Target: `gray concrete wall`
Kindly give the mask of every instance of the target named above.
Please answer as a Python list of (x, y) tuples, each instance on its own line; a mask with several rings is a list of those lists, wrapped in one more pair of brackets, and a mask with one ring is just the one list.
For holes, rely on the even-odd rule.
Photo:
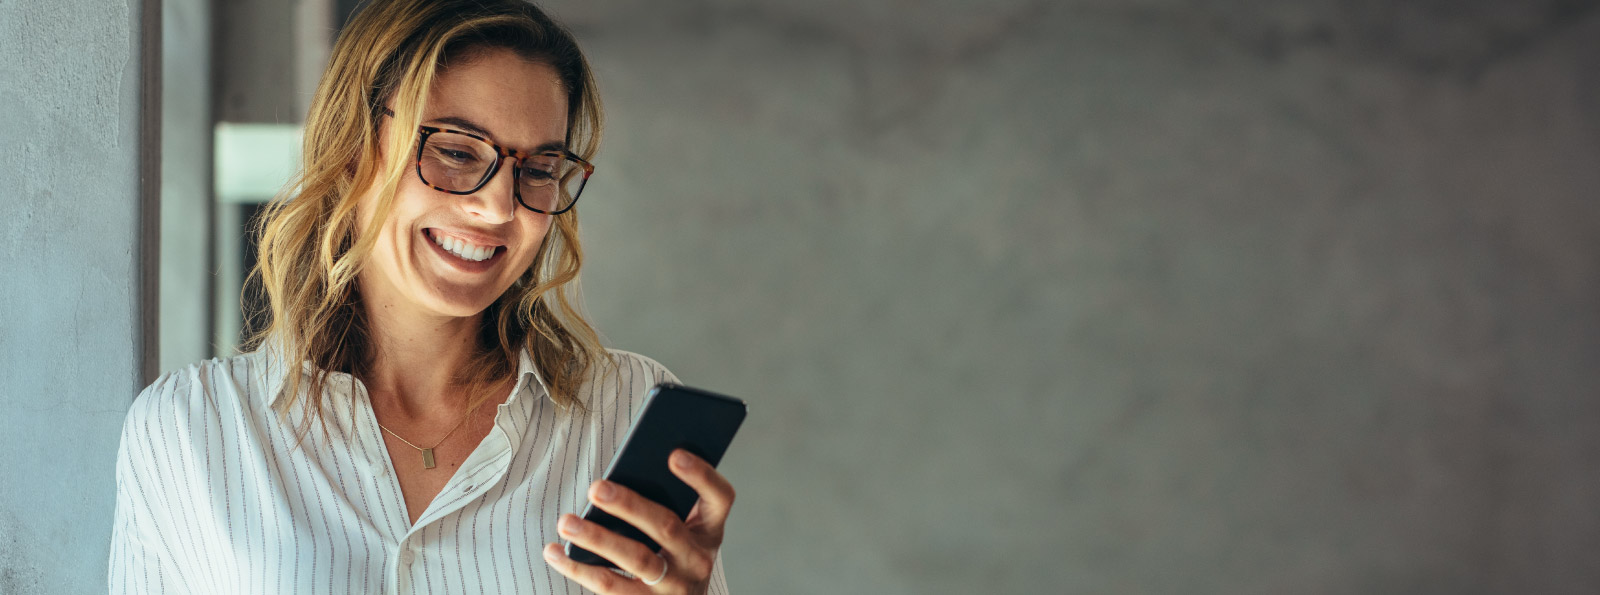
[(725, 550), (730, 586), (742, 593), (1596, 593), (1600, 581), (1600, 97), (1600, 18), (1591, 2), (1074, 1), (1070, 2), (645, 2), (552, 2), (590, 50), (610, 112), (609, 135), (584, 207), (588, 305), (612, 344), (656, 356), (688, 382), (748, 397), (753, 413), (724, 467), (741, 491)]
[(114, 494), (114, 458), (123, 416), (142, 380), (148, 334), (138, 310), (146, 306), (141, 225), (153, 225), (142, 205), (140, 146), (151, 149), (139, 126), (148, 102), (141, 100), (141, 46), (159, 27), (142, 32), (142, 3), (117, 0), (0, 2), (0, 98), (0, 185), (0, 394), (0, 594), (102, 593)]

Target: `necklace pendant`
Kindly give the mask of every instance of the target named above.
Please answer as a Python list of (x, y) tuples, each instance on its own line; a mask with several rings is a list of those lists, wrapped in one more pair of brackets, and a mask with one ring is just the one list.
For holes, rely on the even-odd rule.
[(431, 469), (436, 467), (436, 465), (433, 448), (426, 448), (422, 450), (423, 464), (426, 469)]

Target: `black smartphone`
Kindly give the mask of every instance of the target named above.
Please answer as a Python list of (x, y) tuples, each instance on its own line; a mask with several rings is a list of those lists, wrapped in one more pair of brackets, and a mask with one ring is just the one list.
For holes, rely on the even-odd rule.
[[(609, 464), (604, 477), (670, 509), (681, 519), (686, 519), (698, 499), (697, 492), (671, 472), (668, 463), (669, 455), (679, 447), (702, 458), (714, 467), (718, 464), (747, 413), (747, 406), (742, 400), (680, 385), (662, 384), (651, 389), (620, 448)], [(638, 529), (598, 508), (591, 501), (579, 516), (642, 543), (655, 552), (660, 552), (660, 545)], [(615, 568), (615, 564), (568, 541), (564, 549), (568, 557), (580, 563)]]

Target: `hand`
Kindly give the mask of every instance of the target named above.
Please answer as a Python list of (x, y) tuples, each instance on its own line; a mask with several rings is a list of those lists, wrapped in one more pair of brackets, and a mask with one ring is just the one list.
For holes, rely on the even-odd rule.
[[(590, 485), (589, 498), (599, 508), (636, 527), (662, 546), (659, 557), (643, 544), (571, 514), (563, 515), (558, 526), (561, 535), (581, 547), (611, 561), (636, 577), (631, 579), (603, 567), (577, 563), (566, 557), (558, 544), (548, 543), (543, 551), (547, 563), (565, 576), (602, 595), (614, 594), (663, 593), (701, 595), (707, 591), (718, 552), (724, 536), (724, 526), (735, 495), (732, 485), (707, 462), (679, 448), (669, 458), (671, 471), (699, 494), (699, 500), (686, 520), (679, 520), (672, 511), (620, 485), (602, 480)], [(643, 582), (659, 576), (663, 578), (652, 586)]]

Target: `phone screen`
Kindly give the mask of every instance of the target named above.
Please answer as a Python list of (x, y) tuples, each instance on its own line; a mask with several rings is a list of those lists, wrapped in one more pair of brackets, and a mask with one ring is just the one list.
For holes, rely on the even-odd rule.
[[(681, 447), (716, 467), (746, 415), (748, 407), (742, 400), (680, 385), (664, 384), (652, 388), (621, 446), (605, 471), (605, 479), (618, 483), (671, 510), (681, 519), (686, 519), (698, 499), (698, 494), (673, 474), (668, 465), (669, 454)], [(660, 545), (633, 526), (590, 504), (583, 511), (582, 518), (605, 527), (621, 535), (639, 541), (659, 553)], [(565, 551), (571, 559), (586, 564), (615, 567), (609, 560), (567, 542)]]

